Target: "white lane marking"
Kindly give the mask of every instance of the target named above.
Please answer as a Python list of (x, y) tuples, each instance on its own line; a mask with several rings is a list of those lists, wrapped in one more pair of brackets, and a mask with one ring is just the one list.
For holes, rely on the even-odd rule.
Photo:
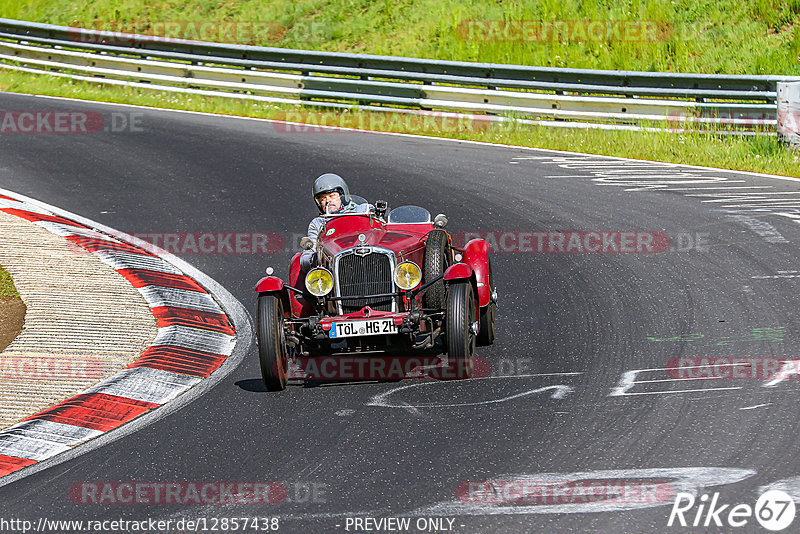
[(562, 168), (596, 168), (603, 171), (634, 172), (638, 172), (638, 170), (657, 169), (667, 171), (680, 168), (677, 164), (673, 164), (660, 162), (649, 162), (645, 161), (639, 162), (625, 162), (603, 161), (593, 161), (591, 162), (573, 162), (559, 163), (558, 166)]
[(147, 303), (152, 307), (157, 307), (170, 306), (196, 309), (216, 313), (223, 313), (218, 304), (213, 300), (209, 294), (188, 290), (158, 286), (144, 286), (137, 289), (142, 295)]
[(777, 209), (791, 209), (800, 208), (800, 200), (796, 201), (790, 201), (777, 204), (733, 204), (720, 206), (723, 208), (731, 208), (745, 210), (752, 212), (757, 212), (770, 213)]
[(517, 394), (496, 399), (474, 402), (454, 403), (409, 404), (404, 402), (392, 403), (389, 397), (406, 389), (437, 385), (455, 385), (473, 383), (487, 380), (527, 378), (549, 376), (576, 376), (582, 373), (549, 373), (539, 374), (486, 377), (469, 381), (427, 381), (393, 388), (385, 392), (375, 395), (367, 402), (367, 406), (408, 409), (432, 408), (487, 405), (510, 401), (522, 397), (553, 390), (550, 399), (561, 400), (575, 389), (564, 384), (550, 385), (524, 391)]
[[(796, 209), (797, 205), (800, 204), (800, 199), (784, 199), (783, 202), (776, 204), (766, 200), (761, 204), (754, 203), (752, 204), (737, 204), (718, 206), (722, 208), (741, 208), (728, 210), (731, 213), (740, 213), (763, 214), (771, 215), (776, 214), (781, 214), (781, 212), (775, 211), (782, 208), (789, 209)], [(757, 209), (762, 207), (765, 209)]]
[[(729, 183), (729, 179), (713, 176), (701, 176), (690, 173), (684, 173), (680, 172), (676, 173), (648, 174), (629, 174), (619, 175), (608, 173), (594, 173), (593, 171), (591, 181), (596, 183), (623, 186), (630, 186), (655, 184), (695, 183), (700, 184)], [(657, 180), (652, 180), (655, 178), (661, 178)]]
[(654, 167), (648, 168), (642, 168), (610, 167), (606, 168), (601, 171), (591, 171), (596, 176), (616, 177), (618, 176), (630, 179), (631, 175), (635, 176), (640, 174), (645, 178), (652, 176), (655, 173), (661, 173), (667, 177), (678, 177), (676, 178), (686, 177), (701, 178), (705, 180), (713, 179), (717, 177), (698, 174), (699, 171), (693, 170), (683, 170), (676, 168)]
[(150, 346), (176, 346), (218, 354), (229, 356), (235, 347), (235, 336), (222, 333), (205, 330), (179, 325), (173, 325), (159, 328), (155, 339)]
[(695, 175), (687, 171), (682, 171), (673, 167), (667, 167), (655, 164), (634, 164), (624, 165), (612, 162), (598, 164), (561, 164), (557, 166), (562, 169), (570, 169), (586, 171), (598, 176), (605, 175), (625, 177), (641, 174), (648, 177), (651, 173), (661, 173), (669, 175), (677, 174), (690, 175)]
[(774, 387), (790, 377), (796, 377), (800, 376), (800, 360), (784, 360), (783, 365), (774, 378), (763, 385), (763, 387)]
[(173, 399), (201, 381), (202, 379), (161, 370), (144, 367), (135, 367), (121, 371), (104, 382), (86, 390), (81, 393), (99, 393), (127, 398), (157, 404), (163, 404)]
[[(774, 198), (768, 195), (779, 194), (777, 193), (754, 193), (752, 197), (740, 196), (741, 195), (747, 195), (747, 193), (740, 193), (735, 196), (724, 198), (718, 198), (701, 200), (702, 203), (724, 203), (728, 202), (749, 203), (783, 203), (787, 201), (792, 202), (798, 202), (800, 199)], [(684, 195), (690, 197), (698, 197), (711, 196), (709, 195), (699, 195)], [(800, 192), (795, 192), (794, 195), (800, 194)]]
[(730, 215), (727, 217), (741, 223), (768, 242), (773, 243), (790, 243), (772, 224), (754, 217), (743, 215)]
[(629, 390), (640, 384), (675, 383), (684, 381), (705, 380), (720, 378), (721, 377), (707, 377), (670, 379), (636, 380), (639, 374), (654, 372), (676, 371), (680, 369), (687, 369), (700, 367), (704, 366), (687, 366), (685, 367), (640, 369), (628, 371), (624, 372), (619, 382), (612, 390), (608, 396), (612, 397), (619, 396), (650, 395), (671, 394), (688, 393), (702, 391), (711, 391), (732, 390), (743, 389), (740, 387), (724, 387), (687, 389), (654, 391), (646, 392), (629, 392)]
[(158, 257), (126, 252), (106, 251), (98, 251), (94, 253), (100, 260), (109, 265), (115, 270), (126, 269), (137, 269), (150, 270), (174, 274), (184, 274), (168, 262)]
[[(552, 160), (555, 158), (552, 156), (515, 156), (511, 159), (522, 160)], [(586, 154), (583, 159), (587, 159), (594, 158), (594, 155)], [(574, 159), (582, 159), (577, 157)]]
[(444, 403), (410, 405), (406, 404), (399, 405), (383, 404), (376, 403), (376, 404), (369, 403), (368, 406), (378, 406), (409, 409), (410, 407), (415, 409), (472, 406), (477, 406), (510, 401), (519, 398), (551, 390), (555, 391), (549, 398), (559, 400), (564, 398), (570, 393), (574, 391), (574, 388), (564, 385), (552, 385), (530, 390), (514, 395), (498, 399), (494, 399), (486, 401), (444, 404)]
[(771, 490), (780, 490), (789, 494), (796, 503), (800, 503), (800, 476), (781, 479), (766, 485), (760, 486), (757, 491), (759, 495)]
[[(591, 176), (584, 174), (549, 174), (545, 176), (541, 176), (538, 178), (581, 178), (585, 179), (594, 177), (609, 178), (615, 179), (618, 178), (610, 173), (594, 173), (594, 171)], [(659, 169), (658, 174), (646, 174), (638, 173), (633, 177), (650, 178), (670, 178), (674, 177), (679, 178), (693, 178), (693, 176), (678, 176), (674, 174), (663, 174), (665, 173)], [(625, 176), (625, 178), (632, 178), (629, 176)]]
[(767, 189), (774, 188), (774, 186), (718, 186), (714, 187), (696, 187), (674, 188), (666, 189), (672, 191), (682, 191), (705, 190), (728, 190), (751, 189)]
[[(701, 202), (726, 204), (724, 208), (737, 208), (752, 211), (768, 211), (775, 208), (789, 209), (800, 206), (800, 200), (792, 200), (799, 192), (785, 192), (763, 191), (773, 186), (749, 186), (729, 187), (734, 183), (745, 183), (745, 180), (735, 180), (720, 176), (701, 175), (700, 170), (676, 164), (630, 165), (609, 161), (599, 164), (593, 160), (576, 160), (572, 161), (568, 158), (554, 158), (543, 163), (555, 164), (564, 169), (582, 169), (592, 175), (591, 181), (604, 185), (612, 185), (625, 188), (625, 192), (638, 192), (651, 190), (672, 191), (679, 191), (687, 196), (704, 198)], [(694, 193), (692, 189), (721, 190), (723, 193)], [(550, 178), (581, 177), (583, 175), (546, 175)], [(724, 192), (729, 189), (737, 189), (739, 193), (729, 194)], [(715, 187), (696, 187), (714, 183), (721, 184)], [(679, 185), (690, 185), (694, 187), (673, 187)], [(757, 189), (743, 193), (742, 189)]]
[(800, 274), (784, 274), (786, 275), (758, 276), (752, 276), (751, 279), (783, 279), (796, 278), (800, 278)]
[[(712, 467), (679, 467), (670, 468), (602, 470), (573, 473), (552, 473), (505, 475), (492, 479), (489, 483), (494, 483), (496, 491), (484, 499), (491, 502), (480, 502), (482, 496), (478, 494), (467, 495), (465, 500), (442, 501), (431, 506), (420, 508), (403, 515), (423, 516), (549, 514), (610, 512), (672, 505), (676, 493), (683, 492), (695, 495), (707, 487), (732, 484), (753, 476), (757, 472), (747, 469)], [(590, 482), (608, 480), (613, 484), (620, 481), (635, 482), (640, 479), (642, 484), (652, 484), (654, 480), (666, 482), (672, 491), (662, 496), (654, 495), (652, 499), (638, 499), (612, 498), (587, 502), (563, 502), (569, 498), (567, 494), (555, 493), (551, 496), (555, 500), (561, 500), (562, 504), (529, 504), (531, 500), (541, 499), (540, 493), (549, 489), (557, 489), (563, 485), (583, 481)], [(528, 503), (524, 495), (517, 498), (516, 490), (527, 490)], [(516, 493), (507, 499), (502, 498), (510, 487)], [(520, 500), (520, 504), (512, 503)]]
[[(731, 195), (723, 193), (702, 193), (694, 195), (685, 195), (688, 196), (694, 197), (725, 198), (743, 198), (762, 197), (767, 198), (775, 196), (788, 195), (795, 195), (800, 194), (800, 191), (747, 191), (743, 192), (735, 193)], [(725, 190), (734, 188), (724, 188)]]
[[(579, 168), (586, 171), (593, 176), (592, 181), (599, 184), (623, 187), (625, 192), (638, 192), (651, 190), (672, 191), (679, 191), (687, 196), (704, 198), (701, 202), (725, 204), (725, 208), (745, 209), (751, 212), (766, 211), (777, 208), (790, 209), (800, 206), (800, 199), (792, 199), (796, 195), (800, 195), (797, 191), (783, 192), (763, 191), (773, 186), (750, 186), (728, 187), (734, 183), (745, 183), (745, 180), (735, 180), (719, 176), (700, 175), (695, 168), (687, 171), (685, 166), (676, 166), (654, 165), (650, 167), (636, 167), (608, 162), (601, 166), (592, 161), (569, 161), (564, 158), (554, 158), (544, 163), (557, 164), (560, 168), (569, 169)], [(723, 193), (694, 193), (692, 189), (721, 190)], [(581, 177), (581, 175), (548, 175), (547, 178)], [(717, 183), (721, 186), (700, 188), (695, 186)], [(737, 189), (739, 193), (727, 194), (727, 189)], [(673, 187), (677, 185), (691, 185), (696, 187)], [(756, 189), (757, 191), (740, 191), (743, 189)], [(672, 169), (676, 172), (663, 172)]]
[(591, 180), (598, 183), (623, 187), (646, 187), (662, 189), (673, 185), (688, 184), (697, 184), (704, 185), (710, 183), (715, 183), (715, 181), (700, 178), (695, 176), (691, 176), (664, 174), (653, 174), (649, 175), (644, 175), (624, 176), (625, 180), (620, 179), (623, 177), (607, 175), (599, 175)]
[(344, 417), (352, 415), (355, 413), (355, 409), (342, 409), (335, 412), (335, 415), (342, 417)]
[(773, 403), (763, 403), (765, 404), (760, 404), (752, 406), (739, 408), (739, 410), (749, 410), (773, 405)]

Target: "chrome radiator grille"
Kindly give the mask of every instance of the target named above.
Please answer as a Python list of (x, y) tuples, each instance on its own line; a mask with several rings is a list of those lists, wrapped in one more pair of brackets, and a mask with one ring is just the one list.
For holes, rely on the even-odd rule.
[[(336, 276), (339, 290), (339, 296), (352, 296), (390, 293), (394, 291), (394, 286), (392, 280), (392, 261), (390, 255), (380, 252), (374, 252), (364, 255), (358, 255), (354, 253), (345, 254), (338, 259)], [(393, 297), (379, 297), (365, 299), (345, 300), (341, 301), (341, 307), (342, 313), (350, 313), (359, 310), (368, 305), (373, 309), (383, 311), (393, 311)]]

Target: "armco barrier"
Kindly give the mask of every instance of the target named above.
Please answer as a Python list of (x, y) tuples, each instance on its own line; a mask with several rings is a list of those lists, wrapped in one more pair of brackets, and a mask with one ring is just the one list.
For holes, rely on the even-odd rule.
[(799, 77), (668, 73), (551, 68), (283, 49), (106, 32), (5, 19), (0, 19), (0, 67), (146, 88), (314, 106), (389, 111), (402, 108), (483, 114), (494, 119), (512, 117), (524, 120), (552, 121), (582, 121), (581, 126), (595, 126), (665, 123), (671, 128), (695, 125), (775, 132), (777, 120), (777, 84), (782, 81), (799, 81)]

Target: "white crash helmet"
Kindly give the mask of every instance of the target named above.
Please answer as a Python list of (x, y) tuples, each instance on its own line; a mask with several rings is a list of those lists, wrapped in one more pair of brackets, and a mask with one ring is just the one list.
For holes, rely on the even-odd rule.
[(339, 175), (332, 173), (325, 173), (317, 178), (314, 182), (312, 190), (314, 199), (320, 213), (323, 213), (323, 209), (320, 203), (317, 199), (318, 195), (335, 191), (338, 191), (341, 197), (342, 207), (348, 206), (351, 199), (348, 187), (346, 183)]

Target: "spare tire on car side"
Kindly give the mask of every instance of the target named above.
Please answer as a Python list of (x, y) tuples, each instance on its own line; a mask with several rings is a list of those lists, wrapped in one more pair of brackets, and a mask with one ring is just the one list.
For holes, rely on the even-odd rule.
[[(441, 229), (435, 229), (430, 231), (427, 238), (423, 264), (423, 284), (428, 282), (443, 274), (447, 267), (452, 264), (452, 252), (450, 246), (449, 237), (446, 231)], [(440, 280), (431, 286), (423, 296), (423, 307), (431, 309), (445, 309), (447, 302), (447, 293), (444, 281)]]

